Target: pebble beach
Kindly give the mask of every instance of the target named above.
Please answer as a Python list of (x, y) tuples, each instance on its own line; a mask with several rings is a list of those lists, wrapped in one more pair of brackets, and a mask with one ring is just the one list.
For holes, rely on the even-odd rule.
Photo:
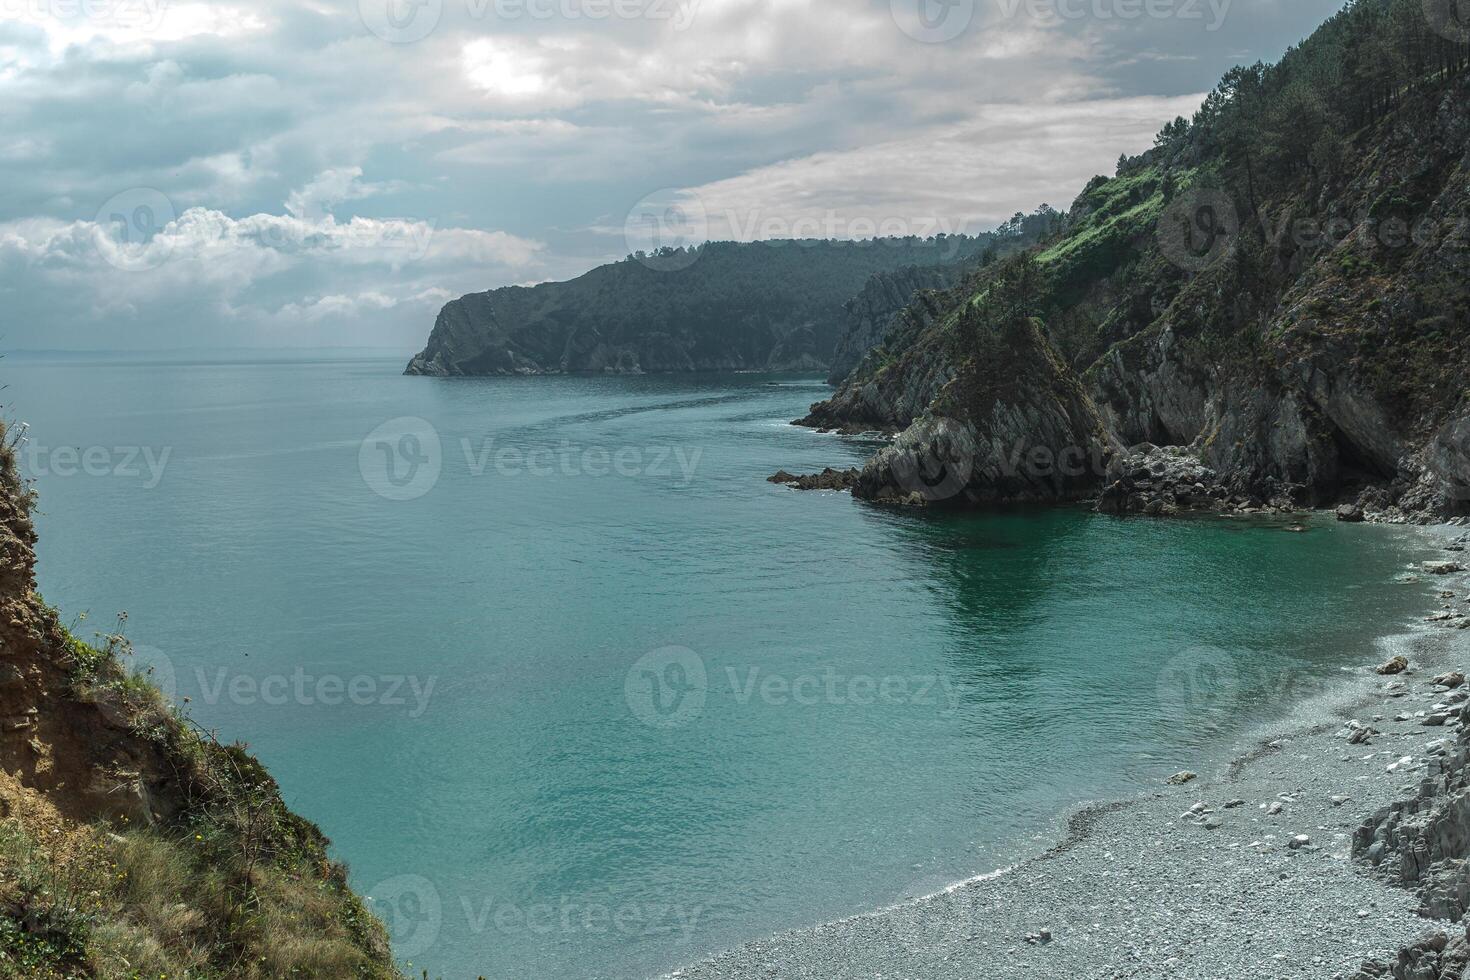
[[(670, 974), (680, 980), (745, 980), (753, 977), (936, 980), (940, 978), (1065, 977), (1356, 977), (1367, 963), (1393, 963), (1400, 949), (1448, 923), (1420, 916), (1421, 898), (1353, 849), (1353, 836), (1378, 810), (1418, 795), (1456, 744), (1466, 687), (1452, 676), (1470, 666), (1470, 578), (1460, 567), (1465, 529), (1446, 525), (1426, 530), (1447, 553), (1442, 567), (1418, 572), (1442, 587), (1437, 605), (1419, 622), (1381, 640), (1382, 662), (1366, 664), (1332, 692), (1300, 705), (1290, 717), (1243, 739), (1226, 765), (1161, 781), (1157, 790), (1138, 798), (1086, 806), (1068, 817), (1062, 839), (1047, 852), (1009, 868), (897, 907), (762, 939)], [(1377, 670), (1401, 655), (1408, 669), (1384, 676)], [(1386, 634), (1409, 624), (1385, 624)]]

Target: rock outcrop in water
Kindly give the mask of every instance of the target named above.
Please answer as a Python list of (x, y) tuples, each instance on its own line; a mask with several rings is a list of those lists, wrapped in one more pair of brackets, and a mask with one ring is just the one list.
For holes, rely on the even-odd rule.
[(859, 496), (880, 502), (937, 503), (963, 499), (973, 504), (1080, 499), (1095, 492), (1103, 473), (1100, 462), (1115, 451), (1096, 411), (1064, 366), (1038, 321), (1017, 320), (998, 330), (982, 330), (978, 341), (988, 346), (983, 355), (967, 360), (947, 384), (937, 410), (918, 420), (865, 464), (854, 488)]
[[(1365, 0), (1340, 14), (1275, 66), (1233, 70), (1193, 120), (1167, 126), (1153, 150), (1122, 163), (1115, 177), (1094, 179), (1072, 205), (1064, 232), (1021, 255), (990, 265), (955, 289), (922, 294), (890, 325), (884, 341), (801, 424), (837, 431), (873, 429), (904, 433), (867, 466), (855, 492), (874, 500), (901, 499), (907, 482), (893, 467), (921, 470), (944, 454), (945, 492), (921, 491), (928, 503), (984, 505), (1015, 500), (1065, 500), (1103, 489), (1102, 479), (1024, 480), (994, 460), (1023, 457), (1033, 447), (1087, 457), (1099, 448), (1151, 444), (1189, 455), (1220, 491), (1251, 505), (1358, 503), (1370, 514), (1408, 518), (1470, 513), (1470, 97), (1466, 47), (1430, 30), (1417, 0)], [(1024, 341), (1005, 372), (994, 371), (999, 341), (1034, 321), (1045, 342)], [(1400, 79), (1389, 95), (1373, 72), (1345, 70), (1328, 82), (1319, 67), (1376, 64)], [(1135, 510), (1125, 486), (1105, 499), (1113, 510)], [(1010, 371), (1028, 378), (1024, 395), (1005, 383)], [(1386, 38), (1380, 25), (1392, 21), (1414, 28)]]
[[(602, 266), (574, 280), (470, 294), (447, 304), (440, 312), (425, 350), (411, 360), (407, 374), (442, 376), (582, 373), (655, 373), (715, 370), (828, 371), (843, 337), (843, 358), (861, 357), (860, 338), (846, 329), (854, 315), (861, 322), (864, 312), (843, 309), (860, 290), (869, 300), (868, 314), (882, 318), (884, 304), (904, 305), (914, 289), (953, 278), (964, 264), (997, 241), (997, 235), (871, 240), (866, 242), (781, 241), (744, 244), (725, 242)], [(906, 269), (869, 293), (863, 289), (872, 276)]]
[(855, 469), (838, 470), (828, 467), (822, 473), (809, 475), (795, 475), (782, 470), (768, 478), (768, 482), (806, 491), (815, 490), (851, 490), (859, 472)]

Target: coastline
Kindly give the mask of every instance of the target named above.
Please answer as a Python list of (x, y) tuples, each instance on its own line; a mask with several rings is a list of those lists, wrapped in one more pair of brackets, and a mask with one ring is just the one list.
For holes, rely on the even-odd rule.
[[(1004, 868), (950, 885), (933, 894), (867, 913), (759, 939), (663, 975), (678, 980), (722, 980), (755, 976), (827, 978), (1069, 976), (1085, 977), (1180, 976), (1354, 977), (1365, 962), (1394, 963), (1400, 950), (1447, 924), (1420, 917), (1420, 897), (1353, 856), (1353, 836), (1378, 810), (1421, 794), (1420, 781), (1439, 770), (1433, 743), (1454, 745), (1457, 723), (1428, 728), (1421, 717), (1445, 692), (1430, 680), (1443, 670), (1470, 668), (1470, 630), (1421, 621), (1373, 639), (1380, 656), (1342, 682), (1297, 701), (1286, 715), (1231, 739), (1196, 779), (1126, 799), (1084, 804), (1061, 816), (1062, 838), (1047, 850)], [(1470, 615), (1470, 572), (1433, 577), (1461, 615)], [(1466, 535), (1463, 524), (1422, 525), (1430, 552)], [(1371, 668), (1400, 654), (1408, 658), (1411, 669), (1398, 677), (1381, 677)], [(1348, 744), (1349, 721), (1378, 730), (1368, 745)]]

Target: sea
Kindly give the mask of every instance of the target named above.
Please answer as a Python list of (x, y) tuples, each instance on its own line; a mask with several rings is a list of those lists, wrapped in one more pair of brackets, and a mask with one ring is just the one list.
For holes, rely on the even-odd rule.
[(1113, 518), (1070, 507), (963, 514), (876, 507), (833, 492), (798, 492), (766, 482), (771, 473), (859, 465), (880, 439), (825, 435), (789, 425), (829, 390), (819, 378), (749, 374), (448, 379), (403, 377), (408, 351), (10, 353), (0, 366), (3, 412), (39, 496), (39, 586), (83, 638), (123, 626), (136, 662), (201, 725), (247, 745), (270, 767), (291, 807), (322, 826), (414, 975), (449, 978), (645, 978), (751, 939), (905, 901), (1046, 849), (1069, 809), (1158, 788), (1173, 772), (1217, 766), (1236, 735), (1341, 682), (1375, 656), (1374, 640), (1423, 609), (1431, 584), (1405, 573), (1427, 550), (1411, 529), (1337, 524), (1327, 517)]

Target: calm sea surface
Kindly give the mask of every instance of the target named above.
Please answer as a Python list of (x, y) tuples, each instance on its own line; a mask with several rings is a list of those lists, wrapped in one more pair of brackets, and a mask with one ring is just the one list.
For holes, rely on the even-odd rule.
[(763, 482), (777, 468), (800, 472), (860, 461), (873, 446), (787, 426), (827, 389), (820, 382), (755, 376), (437, 380), (400, 377), (405, 357), (362, 354), (269, 358), (9, 356), (4, 363), (6, 417), (31, 424), (24, 462), (41, 492), (41, 587), (86, 636), (124, 610), (140, 656), (204, 724), (250, 744), (279, 779), (289, 803), (323, 827), (415, 967), (446, 978), (641, 977), (762, 934), (884, 905), (1002, 865), (1052, 840), (1057, 814), (1078, 801), (1136, 792), (1185, 767), (1199, 769), (1235, 733), (1374, 655), (1368, 638), (1422, 607), (1428, 583), (1395, 583), (1419, 545), (1406, 531), (1311, 521), (1308, 533), (1287, 533), (1286, 522), (1118, 520), (1069, 509), (980, 516), (937, 516), (878, 509), (837, 494), (800, 494)]

